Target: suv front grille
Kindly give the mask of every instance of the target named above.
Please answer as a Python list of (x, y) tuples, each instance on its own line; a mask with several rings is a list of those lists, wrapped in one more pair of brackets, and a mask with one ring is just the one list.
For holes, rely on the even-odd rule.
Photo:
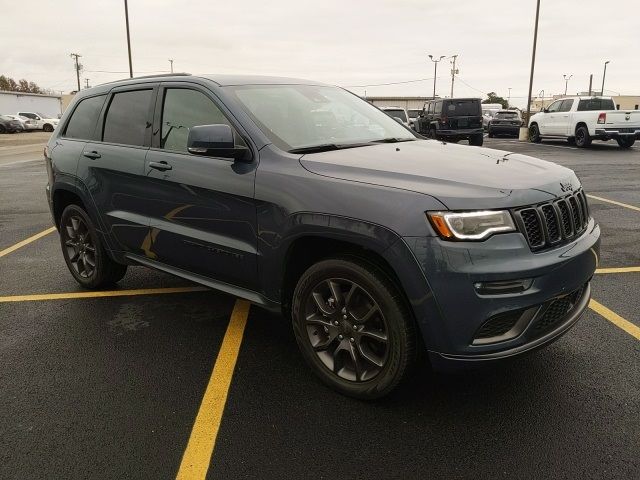
[(583, 233), (586, 229), (589, 221), (589, 215), (588, 206), (584, 192), (580, 190), (572, 194), (557, 200), (532, 206), (515, 209), (514, 212), (518, 228), (524, 235), (531, 249), (537, 251), (566, 244)]

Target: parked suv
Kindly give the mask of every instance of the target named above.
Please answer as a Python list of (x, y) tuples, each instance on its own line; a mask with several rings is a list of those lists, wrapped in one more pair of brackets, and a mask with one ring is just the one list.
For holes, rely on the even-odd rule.
[(520, 128), (523, 124), (522, 118), (518, 110), (501, 110), (496, 112), (489, 122), (488, 125), (488, 136), (491, 138), (497, 135), (509, 135), (518, 136)]
[(421, 114), (415, 122), (416, 132), (431, 138), (444, 140), (454, 143), (464, 139), (468, 140), (470, 145), (483, 146), (483, 121), (481, 105), (481, 100), (477, 98), (455, 98), (453, 99), (439, 99), (427, 101)]
[(53, 132), (57, 126), (60, 120), (57, 118), (51, 118), (48, 116), (41, 113), (33, 112), (18, 112), (17, 115), (23, 117), (28, 118), (33, 123), (31, 124), (35, 123), (35, 129), (41, 129), (45, 132)]
[(301, 355), (321, 380), (344, 394), (371, 399), (387, 394), (406, 376), (422, 349), (436, 366), (476, 364), (511, 357), (550, 343), (574, 325), (586, 308), (599, 252), (599, 227), (592, 218), (579, 180), (570, 169), (523, 155), (490, 149), (480, 150), (423, 139), (365, 101), (341, 88), (300, 80), (264, 77), (171, 75), (127, 80), (80, 91), (44, 150), (48, 175), (47, 196), (65, 261), (75, 279), (85, 288), (100, 288), (122, 279), (129, 264), (151, 267), (245, 299), (290, 317)]

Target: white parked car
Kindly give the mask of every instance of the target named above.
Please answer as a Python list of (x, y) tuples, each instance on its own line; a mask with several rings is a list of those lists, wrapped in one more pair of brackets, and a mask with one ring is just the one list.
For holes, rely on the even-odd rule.
[(409, 126), (409, 121), (407, 113), (405, 109), (400, 107), (392, 106), (382, 107), (380, 109), (393, 118), (398, 119), (404, 126)]
[(37, 123), (36, 121), (29, 118), (18, 115), (6, 115), (4, 116), (9, 117), (20, 122), (22, 126), (24, 131), (34, 130), (38, 128)]
[(623, 111), (617, 110), (613, 99), (609, 97), (567, 97), (554, 102), (545, 109), (531, 117), (528, 124), (530, 140), (537, 143), (544, 139), (565, 139), (581, 148), (589, 146), (593, 140), (600, 140), (604, 141), (615, 139), (621, 148), (630, 148), (640, 136), (640, 111), (634, 110)]
[(28, 118), (31, 120), (35, 121), (37, 126), (36, 129), (40, 129), (46, 132), (52, 132), (57, 126), (59, 122), (59, 118), (52, 118), (48, 116), (41, 113), (35, 112), (18, 112), (16, 115)]

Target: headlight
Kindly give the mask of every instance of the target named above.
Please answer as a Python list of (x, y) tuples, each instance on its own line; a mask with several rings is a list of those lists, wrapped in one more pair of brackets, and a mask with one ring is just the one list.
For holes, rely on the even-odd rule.
[(439, 211), (426, 213), (436, 231), (442, 238), (452, 240), (482, 240), (493, 234), (514, 231), (516, 228), (509, 212), (505, 210), (500, 211), (483, 211), (451, 212)]

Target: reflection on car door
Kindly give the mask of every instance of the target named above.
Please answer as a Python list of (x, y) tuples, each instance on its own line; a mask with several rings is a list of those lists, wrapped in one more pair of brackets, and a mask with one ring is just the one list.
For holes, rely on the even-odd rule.
[(78, 176), (100, 213), (102, 222), (117, 244), (112, 247), (124, 252), (139, 253), (144, 251), (143, 244), (149, 230), (147, 209), (148, 203), (144, 190), (144, 161), (150, 143), (155, 91), (153, 84), (143, 86), (128, 86), (112, 90), (99, 122), (100, 133), (96, 136), (101, 140), (87, 143), (80, 158)]
[(151, 218), (150, 246), (147, 256), (162, 263), (245, 288), (255, 289), (257, 261), (256, 211), (254, 201), (255, 164), (239, 163), (227, 158), (216, 158), (190, 154), (187, 150), (187, 139), (190, 128), (197, 125), (218, 124), (230, 124), (236, 133), (236, 143), (244, 143), (237, 130), (217, 105), (211, 92), (199, 86), (167, 83), (161, 85), (156, 106), (152, 149), (148, 153), (145, 168), (147, 193), (151, 198), (152, 211)]

